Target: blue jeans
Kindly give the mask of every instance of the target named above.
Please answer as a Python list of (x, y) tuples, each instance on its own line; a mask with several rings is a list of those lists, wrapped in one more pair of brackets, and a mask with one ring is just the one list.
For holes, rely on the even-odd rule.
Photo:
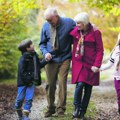
[(32, 107), (32, 102), (34, 94), (35, 86), (36, 85), (31, 85), (33, 86), (24, 86), (18, 87), (18, 92), (15, 105), (16, 109), (21, 109), (22, 106), (25, 99), (24, 111), (25, 110), (26, 110), (30, 112), (30, 108)]
[[(92, 86), (82, 82), (80, 82), (76, 84), (76, 87), (74, 95), (74, 102), (75, 108), (80, 109), (78, 110), (82, 111), (86, 112), (89, 102), (91, 95), (92, 90)], [(83, 90), (84, 88), (84, 92), (83, 94)]]

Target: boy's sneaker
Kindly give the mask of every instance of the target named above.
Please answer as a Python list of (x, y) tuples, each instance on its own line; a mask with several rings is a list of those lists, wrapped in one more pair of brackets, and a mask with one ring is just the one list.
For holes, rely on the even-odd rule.
[(17, 109), (17, 113), (19, 118), (19, 120), (23, 120), (23, 116), (22, 111), (21, 109)]
[(21, 120), (30, 120), (28, 116), (23, 116), (23, 119)]
[(29, 117), (29, 111), (27, 110), (23, 110), (23, 120), (30, 120)]
[(24, 120), (22, 116), (21, 119), (19, 116), (19, 120)]

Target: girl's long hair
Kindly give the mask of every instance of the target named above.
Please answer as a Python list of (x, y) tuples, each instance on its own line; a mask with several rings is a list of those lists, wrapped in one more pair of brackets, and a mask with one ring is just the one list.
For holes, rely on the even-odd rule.
[(120, 33), (118, 36), (118, 40), (115, 47), (118, 46), (119, 46), (119, 53), (118, 51), (119, 54), (119, 58), (118, 62), (116, 66), (116, 70), (118, 71), (120, 63)]
[(116, 45), (117, 47), (120, 43), (120, 35), (119, 33), (117, 41), (115, 45), (110, 54), (110, 56), (112, 56), (114, 49), (115, 51)]

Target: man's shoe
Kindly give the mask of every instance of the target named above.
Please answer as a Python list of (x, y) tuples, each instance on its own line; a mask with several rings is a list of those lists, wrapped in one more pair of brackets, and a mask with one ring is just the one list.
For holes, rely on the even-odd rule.
[(23, 116), (22, 111), (21, 109), (17, 109), (17, 112), (19, 120), (23, 120)]
[(58, 117), (64, 117), (64, 115), (65, 115), (63, 111), (59, 112), (58, 113)]
[(60, 111), (62, 112), (57, 112), (52, 116), (57, 117), (64, 117), (65, 113), (64, 115), (64, 112)]
[(46, 113), (45, 111), (45, 116), (43, 117), (51, 117), (53, 113), (54, 115), (55, 111), (50, 111), (49, 109)]

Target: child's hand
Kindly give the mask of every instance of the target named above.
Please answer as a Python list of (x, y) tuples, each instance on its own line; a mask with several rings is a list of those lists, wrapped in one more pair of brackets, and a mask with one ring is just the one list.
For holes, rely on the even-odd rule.
[(93, 66), (92, 65), (91, 70), (95, 73), (99, 72), (99, 68), (95, 66)]
[(101, 68), (99, 70), (100, 72), (103, 71)]
[(45, 59), (46, 61), (50, 61), (52, 59), (52, 55), (50, 53), (46, 53), (45, 55)]

